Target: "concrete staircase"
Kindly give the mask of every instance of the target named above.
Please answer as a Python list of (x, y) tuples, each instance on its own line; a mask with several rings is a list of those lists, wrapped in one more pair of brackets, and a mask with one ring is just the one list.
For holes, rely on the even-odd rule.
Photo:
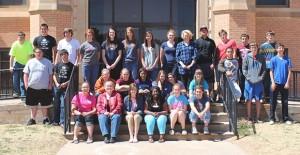
[[(188, 135), (182, 135), (180, 131), (181, 131), (181, 127), (180, 124), (176, 124), (175, 127), (175, 135), (172, 136), (168, 134), (168, 133), (170, 129), (170, 125), (168, 122), (167, 125), (165, 139), (166, 140), (176, 141), (179, 140), (188, 140), (186, 141), (193, 140), (221, 140), (229, 138), (235, 136), (232, 132), (229, 132), (229, 124), (228, 120), (229, 120), (227, 113), (223, 113), (223, 105), (220, 103), (212, 103), (211, 106), (211, 121), (209, 125), (209, 129), (210, 133), (209, 135), (204, 135), (203, 132), (203, 124), (197, 124), (197, 128), (199, 133), (197, 135), (193, 135), (191, 132), (191, 128), (192, 128), (191, 124), (187, 118), (186, 124), (186, 128), (188, 132)], [(129, 139), (129, 135), (128, 128), (127, 124), (123, 122), (120, 126), (119, 132), (117, 138), (120, 141), (126, 141)], [(139, 140), (148, 140), (148, 137), (145, 122), (144, 124), (144, 120), (141, 124), (139, 132)], [(94, 133), (93, 137), (95, 141), (100, 140), (102, 142), (103, 138), (101, 134), (100, 128), (98, 124), (97, 123), (94, 127)], [(79, 138), (84, 140), (87, 139), (87, 132), (85, 127), (83, 127), (80, 133)], [(72, 140), (73, 138), (73, 134), (72, 132), (70, 133), (66, 133), (65, 136), (67, 139)], [(158, 130), (156, 126), (154, 133), (154, 138), (158, 140)], [(71, 125), (71, 131), (73, 131), (74, 127), (74, 122), (72, 122)]]

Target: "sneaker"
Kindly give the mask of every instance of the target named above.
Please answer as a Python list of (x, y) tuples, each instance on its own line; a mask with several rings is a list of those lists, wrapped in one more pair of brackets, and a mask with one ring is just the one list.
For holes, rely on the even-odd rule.
[(104, 137), (104, 143), (107, 144), (110, 142), (108, 138), (109, 137)]
[(31, 118), (28, 122), (27, 125), (32, 125), (36, 124), (36, 121), (35, 120)]
[(115, 143), (116, 142), (115, 137), (111, 137), (110, 139), (110, 143)]
[(269, 125), (272, 125), (276, 123), (272, 120), (270, 120), (269, 123)]
[(192, 134), (198, 134), (197, 128), (196, 127), (192, 127)]
[(292, 122), (288, 120), (289, 121), (284, 122), (288, 125), (291, 125), (292, 123)]
[(59, 126), (59, 124), (54, 121), (54, 123), (53, 121), (51, 125), (54, 126)]
[(93, 139), (89, 138), (88, 138), (86, 143), (88, 144), (93, 143)]
[(169, 133), (170, 135), (174, 135), (175, 133), (176, 132), (172, 129), (170, 129)]
[(204, 127), (203, 130), (205, 135), (208, 134), (209, 134), (209, 132), (208, 127)]
[(64, 124), (60, 124), (60, 127), (64, 129)]
[(50, 123), (49, 118), (45, 118), (43, 121), (43, 124), (46, 125), (50, 125)]
[(256, 119), (256, 123), (260, 124), (264, 122), (258, 119)]
[(19, 96), (19, 94), (18, 93), (14, 93), (12, 96), (14, 97), (12, 98), (18, 98)]
[(187, 131), (184, 129), (182, 129), (182, 135), (187, 135)]

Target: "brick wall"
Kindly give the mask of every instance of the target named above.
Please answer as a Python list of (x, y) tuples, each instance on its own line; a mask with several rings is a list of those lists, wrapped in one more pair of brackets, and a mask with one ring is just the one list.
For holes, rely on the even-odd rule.
[(10, 47), (13, 42), (17, 40), (17, 32), (22, 31), (26, 34), (26, 39), (29, 40), (30, 28), (30, 23), (29, 18), (21, 17), (11, 18), (7, 17), (5, 17), (0, 18), (0, 48), (5, 48)]
[(276, 34), (276, 41), (281, 42), (289, 49), (289, 57), (291, 58), (293, 65), (293, 69), (296, 70), (300, 70), (300, 59), (299, 54), (300, 44), (298, 34), (300, 33), (300, 29), (298, 28), (300, 24), (300, 18), (284, 17), (260, 17), (256, 18), (256, 32), (257, 36), (256, 39), (259, 45), (266, 41), (265, 34), (267, 31), (271, 30), (275, 32)]

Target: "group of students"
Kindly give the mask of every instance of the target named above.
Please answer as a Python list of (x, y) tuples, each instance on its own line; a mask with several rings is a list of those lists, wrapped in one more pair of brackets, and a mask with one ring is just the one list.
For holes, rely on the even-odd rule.
[[(153, 136), (154, 132), (155, 124), (157, 124), (160, 136), (158, 141), (161, 143), (165, 142), (164, 138), (168, 116), (169, 114), (170, 124), (170, 129), (169, 134), (174, 136), (175, 132), (174, 128), (177, 121), (181, 124), (181, 135), (187, 135), (187, 131), (185, 127), (186, 117), (189, 113), (189, 119), (192, 124), (192, 134), (198, 134), (196, 123), (202, 121), (204, 122), (204, 126), (203, 130), (204, 134), (209, 134), (208, 125), (210, 121), (210, 98), (207, 96), (203, 86), (199, 84), (197, 84), (189, 95), (183, 92), (182, 85), (174, 82), (172, 86), (170, 82), (172, 90), (167, 94), (165, 96), (159, 80), (158, 84), (147, 79), (148, 73), (145, 69), (141, 68), (138, 73), (139, 78), (134, 81), (129, 79), (129, 70), (125, 68), (122, 69), (120, 78), (116, 81), (110, 78), (110, 71), (107, 69), (103, 69), (101, 77), (96, 82), (95, 90), (101, 90), (100, 93), (94, 96), (90, 91), (90, 86), (88, 82), (84, 82), (81, 87), (82, 92), (73, 97), (71, 104), (72, 104), (71, 111), (75, 118), (74, 138), (72, 142), (75, 143), (79, 143), (78, 136), (82, 124), (86, 124), (88, 133), (87, 143), (93, 142), (93, 125), (95, 121), (93, 118), (97, 114), (101, 132), (104, 137), (104, 143), (115, 143), (121, 121), (123, 115), (127, 123), (130, 137), (129, 142), (132, 143), (137, 143), (140, 124), (144, 118), (149, 138), (149, 142), (153, 144), (154, 140)], [(164, 72), (159, 76), (163, 79), (165, 79), (166, 73), (162, 70), (159, 72)], [(188, 110), (188, 104), (190, 107), (190, 114)], [(110, 121), (110, 131), (108, 130)], [(187, 96), (190, 96), (188, 101)]]
[[(190, 117), (193, 126), (192, 133), (198, 133), (194, 123), (197, 117), (205, 121), (204, 133), (209, 133), (207, 127), (209, 120), (209, 104), (215, 80), (218, 84), (216, 90), (218, 94), (220, 91), (219, 84), (222, 72), (226, 74), (234, 86), (234, 93), (242, 101), (247, 100), (247, 117), (251, 120), (251, 100), (255, 97), (257, 110), (256, 121), (260, 123), (260, 102), (263, 92), (266, 99), (271, 93), (271, 107), (270, 124), (274, 124), (275, 120), (274, 112), (276, 108), (278, 92), (280, 92), (283, 106), (283, 121), (290, 125), (290, 119), (288, 115), (288, 92), (291, 68), (291, 60), (283, 54), (284, 50), (284, 44), (274, 42), (275, 33), (271, 31), (266, 34), (267, 42), (261, 45), (259, 53), (257, 43), (248, 43), (249, 38), (248, 34), (241, 34), (241, 40), (242, 44), (237, 46), (234, 40), (227, 38), (227, 33), (224, 29), (219, 32), (221, 42), (216, 46), (215, 42), (208, 37), (208, 29), (205, 25), (200, 27), (200, 37), (192, 42), (193, 35), (190, 30), (183, 30), (181, 34), (182, 42), (175, 43), (176, 32), (170, 28), (167, 33), (167, 41), (162, 43), (160, 48), (154, 41), (154, 36), (150, 31), (146, 32), (143, 45), (139, 42), (134, 33), (134, 28), (128, 26), (125, 31), (125, 39), (121, 42), (117, 37), (117, 31), (113, 28), (109, 28), (104, 42), (100, 45), (96, 40), (94, 29), (87, 29), (85, 33), (86, 41), (80, 45), (79, 41), (73, 38), (73, 30), (67, 27), (63, 33), (64, 37), (57, 45), (55, 39), (48, 34), (48, 24), (40, 24), (41, 35), (35, 38), (33, 43), (34, 51), (30, 42), (25, 40), (25, 35), (22, 31), (18, 33), (18, 39), (12, 46), (10, 53), (10, 69), (13, 73), (15, 96), (26, 97), (25, 102), (31, 109), (31, 118), (27, 125), (35, 124), (36, 109), (39, 102), (43, 106), (44, 123), (50, 123), (47, 108), (52, 105), (51, 91), (54, 87), (54, 112), (53, 125), (63, 125), (64, 117), (63, 99), (68, 84), (72, 69), (76, 65), (82, 64), (82, 72), (84, 79), (82, 91), (90, 92), (94, 95), (92, 99), (87, 98), (88, 93), (74, 97), (72, 111), (78, 123), (76, 131), (80, 130), (84, 118), (89, 122), (92, 117), (84, 117), (97, 112), (100, 126), (106, 142), (114, 142), (122, 114), (131, 115), (125, 118), (132, 125), (129, 129), (130, 133), (130, 142), (137, 142), (138, 127), (136, 122), (143, 120), (134, 114), (144, 115), (149, 135), (149, 142), (154, 142), (152, 135), (155, 121), (157, 121), (161, 135), (160, 140), (162, 142), (167, 119), (166, 115), (170, 112), (171, 128), (170, 134), (174, 134), (174, 125), (177, 120), (182, 124), (182, 134), (186, 134), (185, 121), (188, 102), (191, 108)], [(113, 119), (115, 128), (108, 139), (107, 123), (108, 119)], [(105, 66), (98, 81), (100, 57)], [(18, 70), (24, 67), (24, 80)], [(90, 105), (80, 106), (82, 101), (86, 102)], [(87, 108), (93, 103), (96, 107), (91, 109)], [(90, 133), (88, 142), (92, 142), (92, 137)], [(78, 138), (74, 136), (74, 142), (78, 142)], [(143, 105), (132, 108), (139, 103)], [(33, 53), (36, 57), (31, 59)], [(137, 92), (133, 93), (135, 88)], [(135, 111), (137, 107), (141, 108)]]

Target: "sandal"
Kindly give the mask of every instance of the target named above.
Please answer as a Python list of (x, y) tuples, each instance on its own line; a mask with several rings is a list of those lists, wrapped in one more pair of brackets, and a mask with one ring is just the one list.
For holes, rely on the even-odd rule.
[(164, 143), (165, 142), (164, 138), (160, 138), (159, 141), (159, 143)]
[(154, 141), (153, 137), (149, 137), (148, 143), (149, 142), (150, 143), (154, 143)]
[(133, 143), (138, 143), (139, 142), (138, 139), (133, 139)]
[(79, 142), (79, 140), (78, 139), (74, 139), (71, 143), (78, 144)]
[(133, 143), (133, 139), (129, 139), (128, 143), (129, 141), (129, 143)]

